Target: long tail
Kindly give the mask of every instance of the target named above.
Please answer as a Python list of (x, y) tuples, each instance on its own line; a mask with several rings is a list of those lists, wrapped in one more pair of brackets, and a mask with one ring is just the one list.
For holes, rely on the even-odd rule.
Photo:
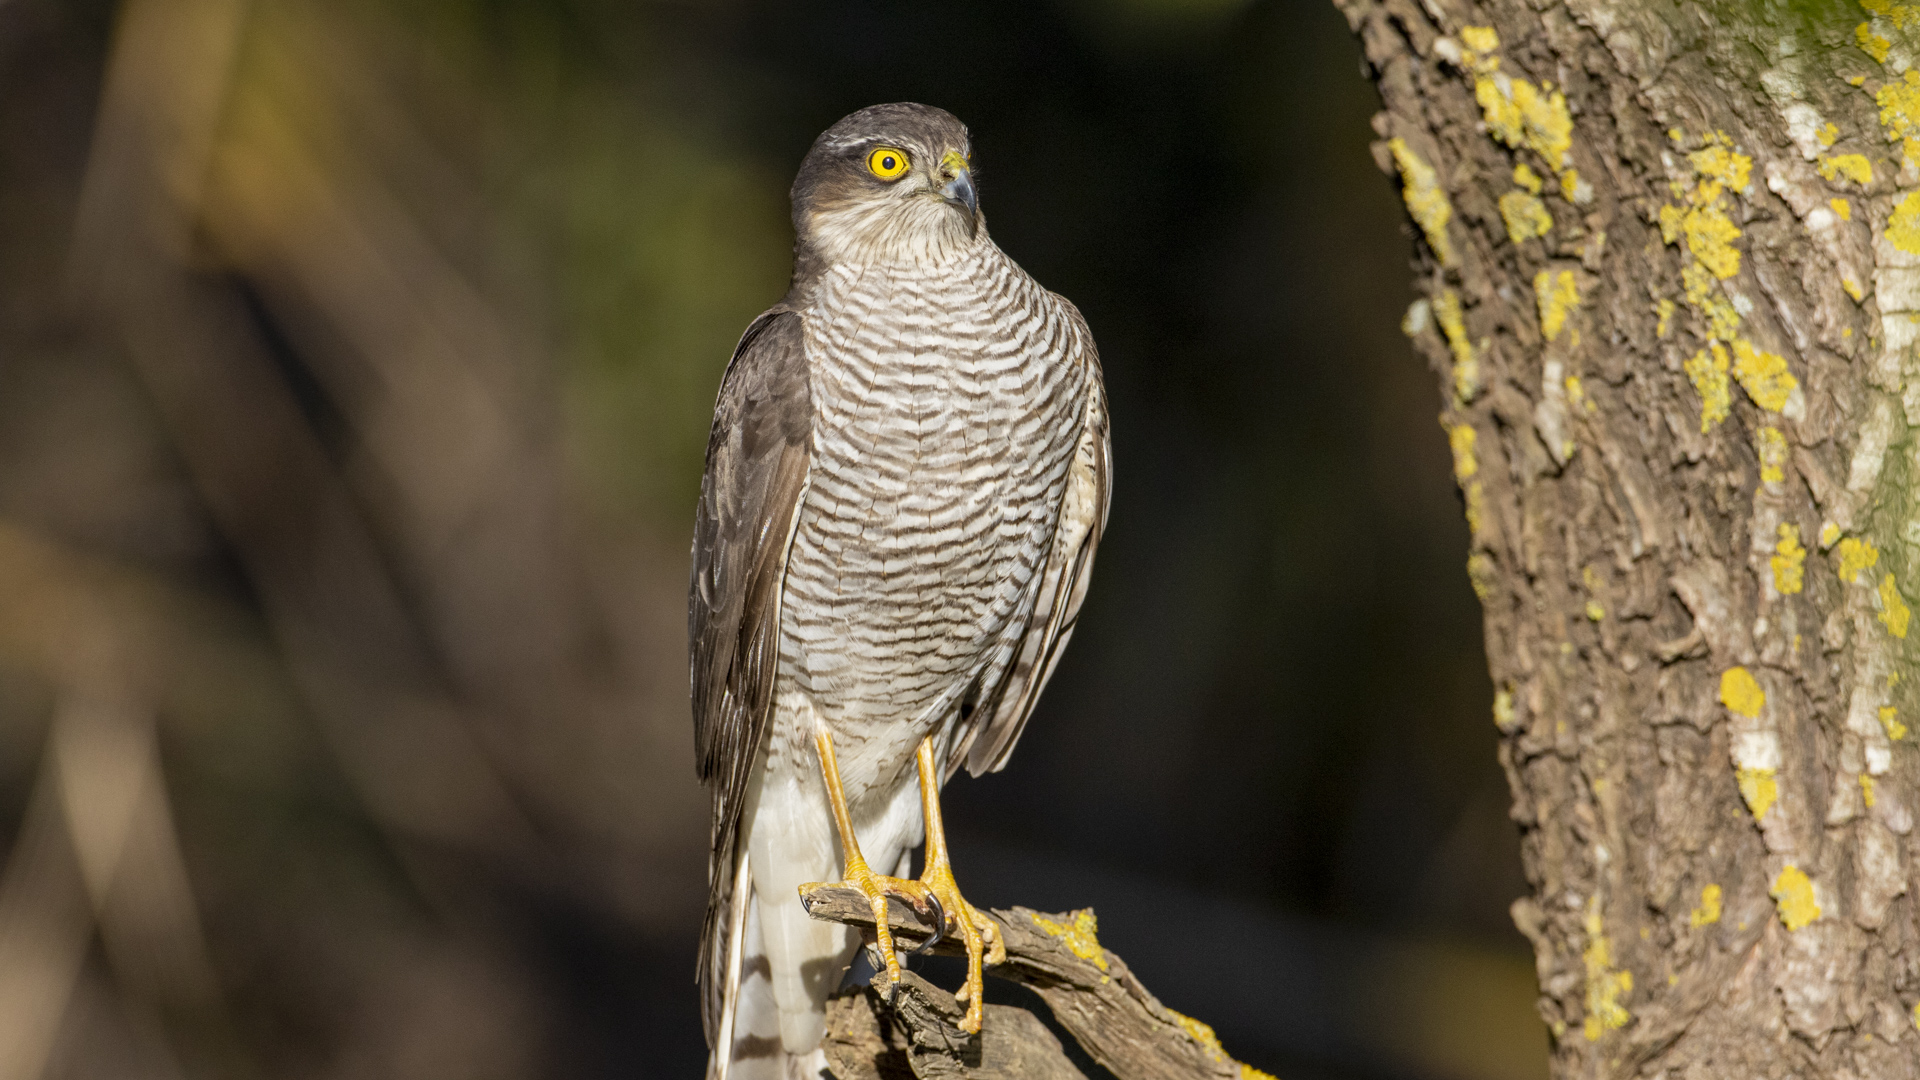
[[(773, 982), (774, 967), (763, 928), (763, 909), (755, 890), (749, 854), (740, 852), (723, 940), (716, 942), (726, 959), (721, 979), (718, 1024), (711, 1044), (707, 1080), (820, 1080), (828, 1065), (817, 1044), (802, 1053), (790, 1053), (782, 1033), (781, 1013)], [(773, 914), (774, 921), (783, 923), (782, 913)], [(817, 1010), (820, 1003), (807, 1002)]]

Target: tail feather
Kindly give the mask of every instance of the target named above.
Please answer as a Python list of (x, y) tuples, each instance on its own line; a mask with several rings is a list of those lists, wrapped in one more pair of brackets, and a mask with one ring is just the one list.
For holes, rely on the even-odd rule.
[(782, 1035), (782, 1015), (774, 987), (774, 970), (765, 946), (761, 905), (754, 891), (749, 859), (743, 851), (735, 881), (734, 899), (725, 942), (726, 966), (718, 1026), (708, 1062), (707, 1080), (822, 1080), (828, 1067), (824, 1054), (817, 1046), (801, 1054), (789, 1053)]

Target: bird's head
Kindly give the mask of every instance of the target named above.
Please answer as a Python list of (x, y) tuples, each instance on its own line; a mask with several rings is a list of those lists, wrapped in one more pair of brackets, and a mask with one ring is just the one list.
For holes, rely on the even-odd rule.
[(818, 137), (802, 165), (792, 189), (792, 213), (801, 256), (828, 264), (935, 260), (974, 242), (984, 230), (970, 167), (970, 143), (966, 127), (943, 109), (911, 103), (872, 106), (847, 116)]

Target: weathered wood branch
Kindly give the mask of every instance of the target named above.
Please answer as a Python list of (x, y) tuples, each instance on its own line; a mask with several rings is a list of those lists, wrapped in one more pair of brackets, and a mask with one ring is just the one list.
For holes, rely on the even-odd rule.
[[(1092, 909), (1049, 915), (1016, 907), (988, 910), (1007, 946), (1008, 960), (987, 972), (1033, 989), (1089, 1056), (1121, 1080), (1234, 1080), (1264, 1076), (1227, 1055), (1208, 1026), (1163, 1006), (1132, 974), (1120, 957), (1099, 945)], [(988, 1005), (982, 1037), (963, 1036), (957, 1027), (962, 1010), (952, 996), (905, 971), (891, 1007), (880, 990), (865, 989), (836, 997), (829, 1014), (828, 1055), (840, 1080), (890, 1080), (895, 1077), (1079, 1077), (1047, 1029), (1023, 1010)], [(869, 930), (875, 925), (866, 899), (852, 889), (820, 885), (801, 896), (810, 916)], [(933, 930), (905, 904), (892, 904), (888, 921), (898, 947), (908, 952), (927, 940)], [(949, 937), (933, 947), (937, 955), (962, 955), (960, 939)]]

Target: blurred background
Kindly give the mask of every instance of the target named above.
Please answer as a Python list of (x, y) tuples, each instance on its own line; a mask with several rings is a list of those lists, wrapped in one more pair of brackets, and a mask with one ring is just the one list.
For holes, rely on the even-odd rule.
[(1529, 951), (1505, 913), (1524, 887), (1495, 746), (1481, 636), (1433, 384), (1396, 329), (1410, 294), (1401, 210), (1366, 149), (1375, 99), (1342, 21), (1324, 0), (984, 0), (968, 3), (568, 0), (0, 0), (0, 1078), (693, 1078), (705, 1059), (691, 976), (705, 881), (707, 799), (693, 778), (684, 635), (687, 546), (712, 400), (736, 335), (784, 290), (790, 259), (785, 188), (814, 134), (857, 106), (907, 98), (943, 105), (972, 125), (983, 204), (1000, 245), (1085, 312), (1105, 357), (1118, 461), (1113, 517), (1079, 633), (1008, 770), (951, 787), (948, 812), (961, 879), (976, 903), (1097, 908), (1103, 937), (1169, 1005), (1214, 1024), (1233, 1054), (1288, 1079), (1531, 1080), (1546, 1074)]

